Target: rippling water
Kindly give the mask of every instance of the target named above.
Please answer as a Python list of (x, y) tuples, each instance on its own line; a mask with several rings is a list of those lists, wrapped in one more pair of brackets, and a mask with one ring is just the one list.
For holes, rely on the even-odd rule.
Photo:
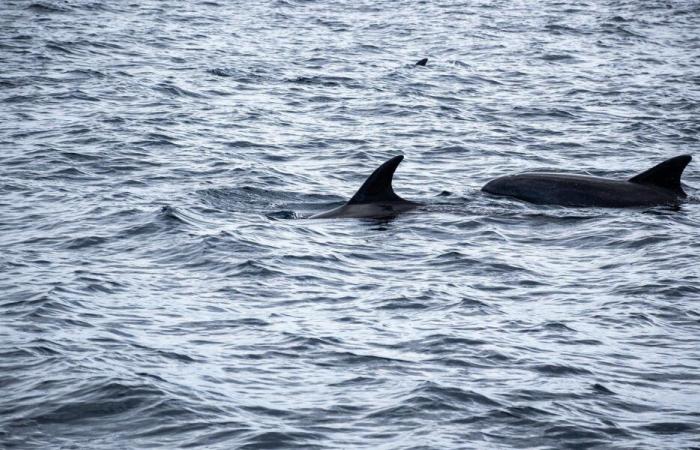
[[(495, 1), (467, 2), (159, 1), (127, 2), (2, 0), (0, 20), (0, 447), (9, 448), (524, 448), (690, 448), (700, 446), (700, 171), (697, 164), (700, 103), (700, 7), (696, 1)], [(492, 177), (529, 169), (547, 169), (625, 178), (683, 152), (696, 154), (683, 179), (691, 199), (678, 209), (564, 209), (489, 197), (478, 191)], [(396, 154), (407, 155), (393, 183), (401, 196), (430, 205), (391, 221), (303, 220), (309, 215), (343, 203), (379, 163)], [(413, 64), (428, 56), (426, 68)]]

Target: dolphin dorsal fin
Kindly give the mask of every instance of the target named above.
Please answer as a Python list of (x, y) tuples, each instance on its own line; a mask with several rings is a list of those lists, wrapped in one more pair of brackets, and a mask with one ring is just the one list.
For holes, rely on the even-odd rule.
[(680, 196), (687, 197), (681, 186), (681, 176), (685, 168), (692, 159), (691, 155), (682, 155), (667, 160), (635, 176), (628, 180), (629, 182), (659, 187), (670, 190)]
[(392, 186), (392, 181), (394, 173), (396, 169), (404, 157), (400, 155), (388, 160), (375, 170), (368, 178), (347, 204), (359, 204), (379, 202), (391, 202), (404, 201), (399, 196), (394, 193)]

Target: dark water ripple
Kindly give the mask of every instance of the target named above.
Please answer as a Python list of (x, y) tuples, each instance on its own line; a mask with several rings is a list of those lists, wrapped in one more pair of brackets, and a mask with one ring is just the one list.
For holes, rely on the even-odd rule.
[[(541, 207), (483, 196), (478, 189), (493, 176), (537, 168), (625, 178), (677, 153), (698, 153), (700, 7), (694, 1), (504, 2), (353, 2), (263, 1), (122, 2), (5, 0), (0, 6), (0, 367), (0, 448), (697, 448), (700, 444), (700, 232), (699, 171), (693, 162), (684, 178), (691, 199), (678, 209), (612, 210)], [(303, 217), (342, 203), (381, 160), (400, 153), (407, 155), (394, 183), (398, 191), (429, 206), (391, 221), (305, 221)], [(428, 56), (425, 68), (413, 64)]]

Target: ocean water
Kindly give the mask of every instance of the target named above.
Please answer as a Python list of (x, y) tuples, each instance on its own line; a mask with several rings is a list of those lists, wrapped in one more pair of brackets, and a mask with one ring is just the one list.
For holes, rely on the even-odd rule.
[[(475, 449), (700, 448), (700, 63), (700, 4), (696, 1), (293, 1), (183, 1), (1, 0), (0, 15), (0, 449), (210, 448), (215, 449)], [(696, 156), (683, 177), (689, 199), (678, 208), (586, 209), (540, 206), (484, 195), (479, 188), (493, 177), (536, 168), (626, 179), (667, 158), (688, 153)], [(406, 156), (393, 181), (398, 194), (429, 206), (387, 221), (304, 219), (347, 200), (376, 166), (398, 153)]]

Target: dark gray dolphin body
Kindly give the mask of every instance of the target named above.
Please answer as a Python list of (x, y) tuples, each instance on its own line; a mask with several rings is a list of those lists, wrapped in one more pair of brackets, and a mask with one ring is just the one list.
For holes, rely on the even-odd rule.
[(627, 180), (614, 180), (596, 177), (549, 173), (526, 173), (502, 177), (492, 180), (483, 187), (482, 191), (495, 195), (513, 197), (533, 203), (581, 207), (643, 207), (675, 204), (687, 196), (681, 186), (681, 176), (686, 166), (692, 159), (690, 155), (683, 155), (669, 159), (646, 171)]
[(403, 159), (401, 155), (390, 159), (384, 163), (371, 174), (353, 197), (344, 205), (326, 212), (313, 215), (309, 218), (385, 218), (395, 216), (399, 213), (415, 209), (421, 204), (405, 200), (394, 193), (392, 186), (392, 181), (395, 170)]

